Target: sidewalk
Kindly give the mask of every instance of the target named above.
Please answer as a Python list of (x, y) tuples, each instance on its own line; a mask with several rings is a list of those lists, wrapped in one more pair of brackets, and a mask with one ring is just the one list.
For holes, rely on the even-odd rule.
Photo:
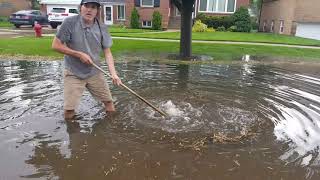
[[(25, 27), (18, 29), (12, 29), (4, 28), (0, 28), (0, 38), (4, 37), (7, 38), (18, 38), (26, 36), (34, 35), (34, 31), (32, 27), (31, 26), (29, 27)], [(43, 35), (51, 34), (55, 32), (57, 31), (47, 27), (43, 27), (42, 31)]]
[[(192, 43), (216, 44), (221, 44), (242, 45), (254, 45), (263, 46), (284, 47), (294, 48), (311, 49), (320, 49), (320, 47), (319, 46), (315, 46), (295, 45), (281, 44), (269, 43), (249, 42), (244, 42), (238, 41), (240, 42), (234, 41), (212, 41), (196, 40), (192, 40)], [(0, 29), (0, 37), (9, 37), (16, 38), (23, 37), (23, 35), (28, 34), (30, 34), (29, 35), (34, 33), (34, 31), (30, 29), (21, 30), (20, 28), (19, 30), (13, 29)], [(180, 42), (180, 40), (174, 39), (166, 39), (146, 38), (125, 37), (112, 36), (113, 39), (122, 39), (131, 40), (148, 41), (169, 42)], [(50, 37), (51, 37), (55, 36), (56, 35), (51, 33), (57, 31), (44, 28), (43, 31), (43, 36)], [(165, 33), (168, 31), (165, 32), (158, 32), (161, 33)], [(174, 30), (173, 31), (169, 31), (167, 32), (173, 32)], [(154, 33), (156, 32), (151, 32)]]
[[(192, 40), (192, 43), (197, 43), (216, 44), (224, 44), (243, 45), (254, 45), (265, 46), (284, 47), (298, 48), (307, 49), (320, 49), (320, 47), (318, 46), (312, 46), (294, 45), (283, 44), (265, 43), (248, 42), (244, 42), (226, 41), (210, 41), (196, 40)], [(122, 39), (133, 40), (150, 41), (169, 42), (180, 42), (180, 40), (170, 39), (163, 39), (145, 38), (140, 38), (126, 37), (122, 37), (112, 36), (113, 39)]]

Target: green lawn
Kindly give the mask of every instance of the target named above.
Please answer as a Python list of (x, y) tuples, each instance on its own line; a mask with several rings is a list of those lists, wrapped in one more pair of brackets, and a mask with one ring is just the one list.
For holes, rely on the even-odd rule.
[(9, 28), (13, 27), (13, 24), (12, 24), (8, 22), (4, 22), (6, 21), (2, 22), (0, 20), (0, 27), (11, 27)]
[[(202, 44), (193, 43), (193, 54), (208, 55), (212, 56), (216, 60), (229, 60), (240, 59), (245, 54), (260, 56), (266, 56), (308, 59), (320, 59), (320, 50), (310, 49), (305, 49), (281, 47), (262, 46), (246, 45), (235, 45), (213, 44)], [(29, 37), (23, 37), (25, 38), (8, 39), (10, 38), (1, 39), (0, 44), (0, 55), (15, 55), (19, 54), (31, 56), (47, 56), (61, 58), (62, 60), (62, 55), (52, 50), (51, 47), (52, 37), (37, 38)], [(147, 41), (125, 40), (119, 40), (115, 39), (112, 49), (113, 52), (116, 57), (128, 53), (136, 54), (147, 57), (150, 55), (156, 56), (168, 53), (179, 53), (179, 43), (175, 42), (157, 42)]]
[(0, 28), (3, 27), (7, 28), (8, 27), (13, 27), (13, 24), (9, 23), (8, 20), (9, 17), (5, 16), (0, 16)]
[[(265, 33), (249, 33), (227, 32), (204, 32), (202, 33), (192, 33), (192, 39), (195, 40), (219, 41), (225, 41), (248, 42), (259, 42), (272, 43), (281, 44), (302, 45), (307, 45), (320, 46), (320, 40), (315, 40), (302, 38), (291, 36), (275, 34)], [(112, 32), (112, 36), (133, 37), (149, 38), (170, 39), (180, 39), (180, 33), (178, 32), (150, 33), (141, 34), (133, 33), (122, 33)]]

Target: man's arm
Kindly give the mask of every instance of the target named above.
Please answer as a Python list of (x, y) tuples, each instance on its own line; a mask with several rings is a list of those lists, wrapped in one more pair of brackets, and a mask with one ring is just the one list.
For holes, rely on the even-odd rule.
[(56, 37), (55, 37), (52, 43), (52, 48), (56, 51), (61, 53), (64, 54), (78, 58), (84, 63), (87, 64), (92, 64), (93, 62), (90, 56), (85, 53), (84, 53), (80, 51), (72, 50), (72, 49), (68, 47), (63, 43)]
[(116, 70), (115, 71), (114, 61), (110, 48), (106, 48), (105, 50), (104, 48), (104, 53), (106, 61), (106, 62), (108, 65), (109, 71), (111, 75), (113, 83), (114, 84), (118, 85), (118, 87), (121, 83), (122, 84), (121, 80), (118, 76)]

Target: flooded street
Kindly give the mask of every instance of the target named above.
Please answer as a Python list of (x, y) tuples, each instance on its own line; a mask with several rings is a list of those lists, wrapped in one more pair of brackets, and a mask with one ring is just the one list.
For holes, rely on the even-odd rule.
[(162, 117), (141, 101), (123, 89), (110, 85), (118, 112), (110, 116), (105, 114), (100, 103), (96, 102), (87, 91), (83, 96), (74, 122), (66, 122), (63, 118), (63, 62), (4, 61), (0, 61), (0, 179), (131, 179), (196, 179), (203, 180), (208, 179), (231, 180), (235, 179), (262, 180), (300, 180), (305, 179), (316, 180), (320, 179), (320, 77), (319, 64), (312, 65), (308, 64), (276, 63), (267, 64), (253, 63), (196, 65), (166, 64), (150, 63), (141, 61), (117, 63), (117, 69), (125, 84), (169, 115), (168, 117)]

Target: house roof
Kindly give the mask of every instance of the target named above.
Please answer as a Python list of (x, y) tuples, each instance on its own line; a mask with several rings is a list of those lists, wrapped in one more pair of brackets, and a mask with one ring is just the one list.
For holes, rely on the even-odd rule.
[(73, 4), (77, 5), (80, 4), (81, 0), (40, 0), (39, 3), (42, 4), (70, 4), (74, 5)]
[(101, 3), (125, 3), (125, 0), (100, 0)]
[[(39, 3), (42, 4), (76, 4), (76, 5), (80, 4), (81, 0), (39, 0)], [(99, 1), (103, 4), (125, 4), (125, 0), (101, 0)]]

